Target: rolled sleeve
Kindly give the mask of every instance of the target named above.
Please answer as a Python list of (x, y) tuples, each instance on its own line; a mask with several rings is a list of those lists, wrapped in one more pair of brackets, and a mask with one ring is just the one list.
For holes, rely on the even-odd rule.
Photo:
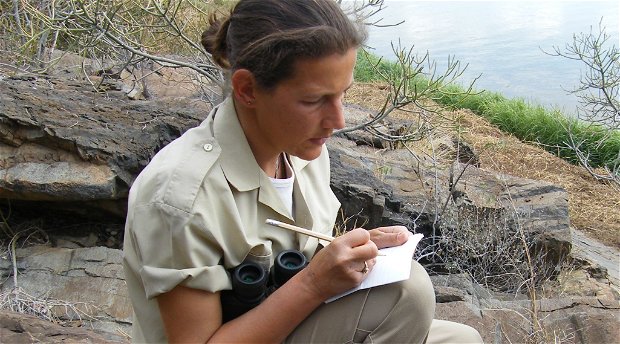
[(183, 285), (195, 289), (199, 289), (214, 292), (231, 288), (226, 271), (222, 266), (201, 267), (182, 269), (163, 268), (150, 266), (145, 265), (139, 273), (143, 281), (147, 298), (152, 298), (169, 291), (178, 285)]
[(225, 267), (221, 265), (222, 251), (220, 247), (203, 225), (196, 223), (196, 216), (164, 204), (149, 204), (137, 208), (134, 214), (134, 223), (140, 224), (140, 228), (135, 228), (134, 233), (137, 253), (142, 263), (139, 269), (139, 274), (142, 281), (146, 297), (150, 299), (171, 290), (178, 285), (213, 292), (232, 288)]

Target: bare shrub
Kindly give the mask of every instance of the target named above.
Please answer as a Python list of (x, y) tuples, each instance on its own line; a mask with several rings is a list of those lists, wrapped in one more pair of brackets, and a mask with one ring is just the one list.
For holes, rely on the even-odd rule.
[(41, 319), (64, 325), (76, 321), (80, 323), (94, 320), (97, 307), (87, 302), (71, 302), (55, 299), (45, 295), (33, 295), (20, 286), (18, 264), (16, 252), (18, 248), (35, 244), (45, 244), (49, 242), (48, 235), (41, 229), (36, 220), (21, 223), (14, 228), (8, 223), (11, 215), (9, 202), (7, 214), (0, 210), (2, 233), (0, 233), (0, 242), (5, 249), (0, 254), (4, 258), (10, 261), (12, 270), (8, 278), (12, 278), (13, 286), (10, 290), (6, 290), (0, 294), (0, 309), (8, 310), (19, 313), (32, 315)]
[(477, 283), (492, 290), (513, 293), (531, 293), (531, 288), (539, 288), (544, 282), (553, 277), (557, 269), (556, 263), (548, 259), (545, 251), (540, 248), (536, 237), (522, 226), (518, 215), (502, 209), (482, 208), (469, 205), (449, 206), (441, 216), (441, 220), (438, 224), (437, 237), (431, 238), (431, 244), (418, 254), (430, 261), (430, 267), (451, 273), (466, 273)]
[[(575, 152), (580, 164), (595, 178), (612, 182), (616, 188), (620, 188), (620, 151), (617, 151), (620, 126), (620, 53), (617, 46), (610, 41), (611, 36), (607, 34), (601, 18), (597, 29), (591, 28), (589, 33), (583, 33), (574, 34), (572, 42), (568, 43), (562, 48), (556, 46), (549, 55), (560, 57), (581, 62), (585, 69), (580, 75), (579, 86), (567, 91), (578, 98), (577, 118), (588, 124), (593, 128), (591, 135), (575, 135), (575, 130), (569, 125), (564, 128), (569, 137), (565, 145)], [(593, 167), (599, 155), (606, 155), (606, 164), (597, 170)]]
[(63, 325), (77, 321), (80, 323), (89, 322), (96, 319), (94, 315), (96, 307), (91, 304), (84, 302), (71, 302), (59, 300), (43, 296), (36, 296), (30, 295), (27, 291), (20, 287), (16, 287), (11, 290), (0, 293), (0, 309), (4, 309), (23, 314), (31, 315), (44, 320)]
[(581, 74), (579, 86), (568, 91), (572, 94), (576, 95), (579, 100), (578, 117), (587, 122), (603, 124), (612, 129), (620, 129), (620, 53), (617, 46), (610, 42), (611, 35), (607, 34), (601, 18), (597, 30), (591, 27), (590, 32), (574, 34), (572, 42), (566, 44), (564, 48), (554, 47), (554, 51), (551, 55), (578, 61), (586, 65), (586, 70)]

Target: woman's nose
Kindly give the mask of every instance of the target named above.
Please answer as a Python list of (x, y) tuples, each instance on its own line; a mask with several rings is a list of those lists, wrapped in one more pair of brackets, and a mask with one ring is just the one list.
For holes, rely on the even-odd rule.
[(325, 110), (325, 114), (324, 127), (331, 129), (341, 129), (345, 127), (345, 123), (344, 116), (342, 99), (338, 98), (333, 100), (330, 104)]

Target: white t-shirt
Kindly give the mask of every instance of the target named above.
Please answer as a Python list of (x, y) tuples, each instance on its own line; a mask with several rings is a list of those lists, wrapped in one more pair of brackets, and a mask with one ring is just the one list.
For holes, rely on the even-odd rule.
[(294, 174), (293, 170), (290, 166), (288, 159), (289, 158), (285, 158), (286, 174), (291, 176), (285, 179), (280, 179), (270, 178), (270, 180), (280, 196), (289, 213), (292, 217), (294, 213), (293, 210), (293, 196)]

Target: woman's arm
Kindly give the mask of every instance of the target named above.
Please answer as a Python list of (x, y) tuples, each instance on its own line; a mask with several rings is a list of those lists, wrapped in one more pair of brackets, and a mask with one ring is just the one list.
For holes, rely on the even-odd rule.
[(203, 343), (212, 342), (216, 343), (233, 342), (241, 343), (260, 342), (282, 342), (291, 331), (322, 302), (305, 285), (294, 283), (292, 279), (277, 290), (258, 306), (238, 318), (222, 325), (220, 294), (179, 286), (157, 298), (169, 343)]
[(165, 329), (169, 343), (205, 343), (213, 333), (217, 330), (221, 323), (221, 308), (219, 292), (215, 293), (190, 288), (179, 285), (167, 293), (162, 294), (157, 297), (160, 313)]
[(161, 315), (169, 342), (173, 343), (238, 342), (281, 342), (316, 308), (329, 298), (357, 286), (368, 275), (360, 273), (364, 265), (364, 261), (371, 261), (377, 256), (377, 246), (370, 239), (370, 232), (360, 228), (339, 237), (313, 257), (310, 264), (273, 293), (258, 306), (232, 321), (222, 324), (222, 314), (219, 294), (178, 286), (171, 291), (157, 297)]

